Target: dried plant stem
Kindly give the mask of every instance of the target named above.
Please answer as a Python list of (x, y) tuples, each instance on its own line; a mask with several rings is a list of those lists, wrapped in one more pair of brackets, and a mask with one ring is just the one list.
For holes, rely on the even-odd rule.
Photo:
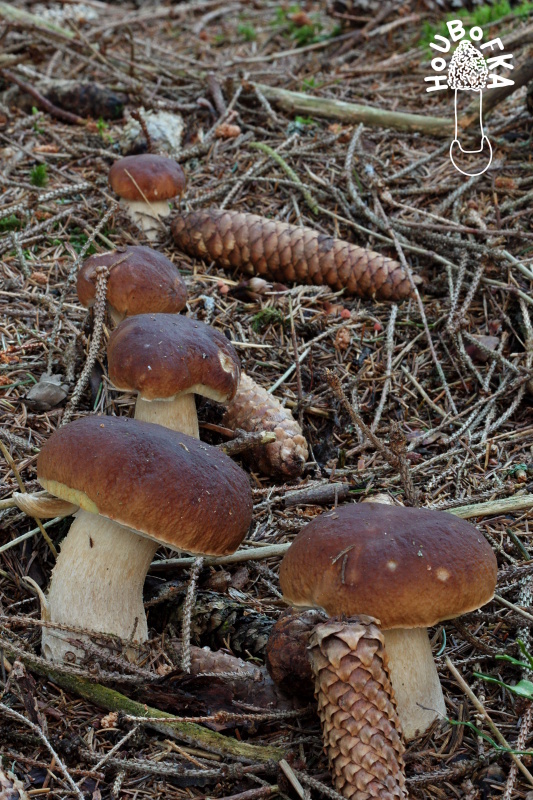
[(68, 406), (65, 410), (62, 420), (62, 425), (66, 424), (71, 420), (87, 384), (99, 351), (102, 338), (104, 321), (107, 304), (107, 298), (106, 293), (109, 271), (107, 267), (101, 265), (96, 268), (96, 284), (94, 310), (94, 322), (93, 333), (86, 361), (73, 392)]
[(385, 347), (386, 353), (386, 367), (385, 380), (379, 404), (377, 409), (370, 429), (375, 432), (381, 418), (389, 392), (392, 380), (392, 357), (394, 345), (394, 331), (398, 310), (398, 305), (392, 304), (386, 335), (386, 343)]
[[(17, 467), (9, 452), (1, 440), (0, 441), (0, 449), (9, 466), (13, 472), (18, 485), (22, 493), (26, 493), (26, 489), (18, 471)], [(40, 519), (34, 517), (38, 527), (44, 538), (53, 556), (57, 559), (58, 554), (56, 549), (45, 529)]]
[(66, 766), (51, 744), (44, 732), (39, 725), (32, 722), (20, 713), (6, 705), (0, 702), (0, 711), (30, 728), (42, 741), (52, 756), (78, 800), (85, 800), (84, 796), (72, 778)]
[(287, 163), (277, 151), (262, 142), (251, 142), (249, 147), (260, 151), (266, 154), (278, 164), (295, 184), (300, 187), (303, 196), (312, 213), (318, 215), (318, 206), (317, 202), (312, 195), (310, 191), (306, 188), (297, 174)]
[[(65, 690), (109, 711), (121, 711), (135, 718), (143, 719), (147, 717), (154, 721), (146, 723), (149, 727), (166, 736), (227, 757), (255, 762), (278, 761), (284, 754), (283, 749), (273, 746), (252, 745), (247, 742), (241, 742), (208, 729), (194, 723), (183, 722), (172, 715), (133, 700), (114, 690), (77, 675), (70, 675), (28, 654), (19, 657), (32, 671), (47, 678)], [(10, 645), (6, 642), (3, 646), (6, 653), (10, 655)], [(0, 711), (5, 708), (0, 703)]]
[[(476, 709), (483, 717), (496, 738), (502, 746), (510, 750), (512, 749), (493, 721), (484, 707), (456, 668), (447, 656), (445, 662), (447, 667), (452, 674), (462, 690), (472, 702)], [(516, 765), (531, 785), (533, 785), (533, 776), (515, 753), (508, 753)]]
[[(517, 737), (516, 749), (520, 751), (524, 750), (530, 733), (533, 720), (533, 705), (529, 703), (523, 715), (518, 738)], [(518, 770), (515, 760), (511, 765), (504, 793), (501, 800), (511, 800), (513, 793)]]
[(195, 558), (190, 574), (186, 597), (183, 610), (182, 629), (182, 643), (181, 666), (184, 673), (190, 673), (191, 667), (191, 644), (190, 640), (191, 636), (191, 623), (192, 609), (195, 602), (197, 582), (204, 563), (204, 557), (200, 556)]

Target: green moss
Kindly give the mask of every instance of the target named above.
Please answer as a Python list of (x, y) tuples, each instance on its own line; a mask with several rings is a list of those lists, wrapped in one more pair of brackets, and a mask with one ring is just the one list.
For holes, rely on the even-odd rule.
[(278, 323), (284, 325), (285, 323), (285, 319), (282, 313), (277, 309), (267, 307), (256, 314), (252, 319), (251, 325), (254, 332), (259, 333), (267, 327), (268, 325)]
[(39, 187), (43, 187), (47, 185), (49, 179), (47, 171), (47, 164), (41, 163), (32, 168), (30, 175), (30, 183), (35, 186)]

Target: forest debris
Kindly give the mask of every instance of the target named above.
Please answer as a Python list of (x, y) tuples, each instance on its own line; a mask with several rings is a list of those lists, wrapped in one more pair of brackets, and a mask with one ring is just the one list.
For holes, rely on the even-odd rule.
[[(174, 158), (178, 157), (181, 152), (184, 127), (183, 117), (176, 112), (146, 110), (141, 107), (138, 112), (145, 124), (153, 147), (155, 152), (165, 153)], [(140, 122), (130, 116), (123, 129), (119, 141), (121, 152), (125, 155), (150, 152), (150, 148)]]
[(284, 496), (284, 503), (285, 507), (291, 507), (299, 505), (309, 504), (324, 505), (332, 503), (342, 502), (348, 498), (350, 486), (346, 483), (340, 483), (325, 483), (308, 487), (295, 491), (287, 492)]
[(62, 375), (47, 374), (43, 373), (40, 377), (38, 383), (33, 385), (26, 395), (25, 401), (28, 406), (34, 410), (40, 412), (50, 410), (58, 405), (66, 399), (68, 391), (68, 383), (65, 382)]
[(172, 231), (175, 242), (181, 250), (191, 256), (215, 261), (219, 266), (236, 269), (248, 274), (255, 274), (278, 281), (322, 286), (327, 285), (336, 291), (344, 288), (347, 294), (383, 300), (401, 300), (410, 297), (412, 293), (410, 281), (402, 266), (396, 261), (373, 251), (330, 236), (326, 236), (310, 228), (287, 224), (248, 213), (218, 209), (208, 209), (179, 214), (172, 222)]
[(268, 475), (283, 475), (294, 478), (302, 473), (308, 454), (308, 446), (300, 427), (289, 410), (284, 408), (278, 399), (274, 397), (245, 373), (241, 373), (240, 383), (235, 396), (228, 406), (222, 422), (232, 430), (241, 428), (250, 432), (271, 432), (275, 434), (275, 441), (269, 444), (257, 446), (245, 452), (245, 457), (262, 473)]
[(10, 771), (6, 772), (0, 768), (0, 800), (29, 800), (29, 796), (24, 789), (23, 783)]
[(127, 96), (123, 94), (114, 92), (107, 87), (95, 82), (80, 82), (72, 80), (56, 80), (40, 83), (38, 87), (44, 93), (48, 100), (58, 107), (74, 112), (81, 117), (87, 118), (109, 120), (116, 120), (122, 117)]
[(362, 105), (329, 98), (319, 98), (303, 92), (296, 92), (261, 84), (251, 84), (257, 87), (267, 100), (272, 101), (289, 113), (330, 118), (353, 124), (360, 123), (375, 127), (384, 127), (395, 130), (426, 133), (441, 137), (449, 136), (453, 128), (453, 123), (451, 119), (384, 110)]
[[(238, 741), (210, 730), (195, 723), (182, 721), (170, 714), (132, 700), (119, 692), (80, 676), (66, 673), (57, 666), (53, 667), (42, 663), (41, 659), (35, 659), (29, 654), (18, 655), (28, 668), (65, 690), (74, 694), (108, 711), (122, 712), (137, 718), (148, 718), (146, 726), (177, 741), (182, 741), (210, 752), (243, 761), (262, 761), (277, 760), (283, 756), (283, 749), (272, 746), (261, 746)], [(8, 642), (3, 644), (6, 655), (13, 655)]]

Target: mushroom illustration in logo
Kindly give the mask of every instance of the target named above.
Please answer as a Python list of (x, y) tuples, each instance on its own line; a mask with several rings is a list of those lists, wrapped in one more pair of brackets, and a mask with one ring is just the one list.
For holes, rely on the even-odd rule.
[[(455, 118), (455, 129), (454, 138), (450, 147), (450, 158), (455, 167), (463, 174), (470, 176), (480, 175), (488, 169), (492, 160), (492, 148), (489, 140), (484, 132), (482, 114), (482, 90), (486, 87), (488, 78), (488, 69), (484, 58), (480, 51), (476, 49), (470, 41), (464, 40), (459, 43), (450, 63), (448, 77), (448, 87), (455, 90), (454, 108)], [(467, 150), (462, 147), (458, 137), (457, 104), (457, 90), (469, 90), (479, 92), (479, 117), (481, 133), (481, 145), (479, 149)], [(489, 161), (481, 171), (472, 173), (466, 172), (458, 167), (453, 156), (453, 147), (457, 144), (461, 152), (468, 154), (482, 152), (486, 142), (488, 146), (490, 156)]]

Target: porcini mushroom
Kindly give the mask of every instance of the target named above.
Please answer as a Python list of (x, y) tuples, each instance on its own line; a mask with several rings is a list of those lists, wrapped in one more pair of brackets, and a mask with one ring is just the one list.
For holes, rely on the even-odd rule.
[(108, 268), (109, 276), (107, 283), (107, 299), (109, 314), (114, 324), (118, 325), (125, 317), (149, 312), (168, 313), (178, 313), (185, 307), (187, 300), (187, 288), (178, 270), (172, 262), (161, 253), (151, 248), (143, 246), (128, 246), (123, 248), (100, 254), (93, 255), (84, 262), (78, 274), (77, 283), (78, 298), (85, 307), (90, 308), (95, 302), (97, 275), (97, 268), (103, 266)]
[(361, 503), (343, 506), (317, 517), (301, 530), (284, 557), (280, 570), (280, 583), (285, 599), (294, 606), (324, 608), (329, 615), (367, 614), (379, 619), (384, 633), (392, 684), (405, 737), (409, 740), (426, 731), (435, 719), (445, 714), (444, 700), (426, 629), (440, 622), (474, 610), (490, 601), (495, 591), (497, 568), (495, 555), (484, 537), (472, 524), (444, 512), (371, 503)]
[(198, 394), (222, 403), (231, 400), (237, 391), (240, 373), (239, 359), (228, 339), (217, 330), (203, 323), (183, 316), (163, 314), (145, 314), (128, 318), (120, 324), (110, 337), (108, 345), (109, 380), (119, 389), (138, 392), (134, 418), (152, 422), (199, 437), (198, 424), (194, 395)]
[[(196, 554), (219, 555), (232, 553), (243, 539), (251, 522), (252, 502), (248, 478), (244, 471), (217, 449), (189, 436), (141, 421), (124, 418), (91, 416), (79, 419), (57, 430), (41, 449), (37, 464), (38, 480), (52, 495), (81, 506), (66, 537), (53, 571), (45, 615), (49, 621), (94, 632), (112, 634), (139, 644), (147, 640), (147, 624), (143, 605), (142, 590), (147, 571), (157, 549), (162, 545)], [(61, 661), (68, 651), (78, 652), (68, 643), (69, 631), (43, 628), (43, 655), (50, 660)]]
[(172, 159), (154, 154), (143, 154), (127, 156), (114, 163), (109, 173), (109, 185), (121, 198), (121, 203), (125, 208), (133, 222), (145, 232), (148, 238), (152, 240), (157, 237), (157, 227), (155, 222), (158, 217), (167, 217), (170, 213), (169, 200), (183, 193), (186, 183), (185, 175), (180, 165)]

